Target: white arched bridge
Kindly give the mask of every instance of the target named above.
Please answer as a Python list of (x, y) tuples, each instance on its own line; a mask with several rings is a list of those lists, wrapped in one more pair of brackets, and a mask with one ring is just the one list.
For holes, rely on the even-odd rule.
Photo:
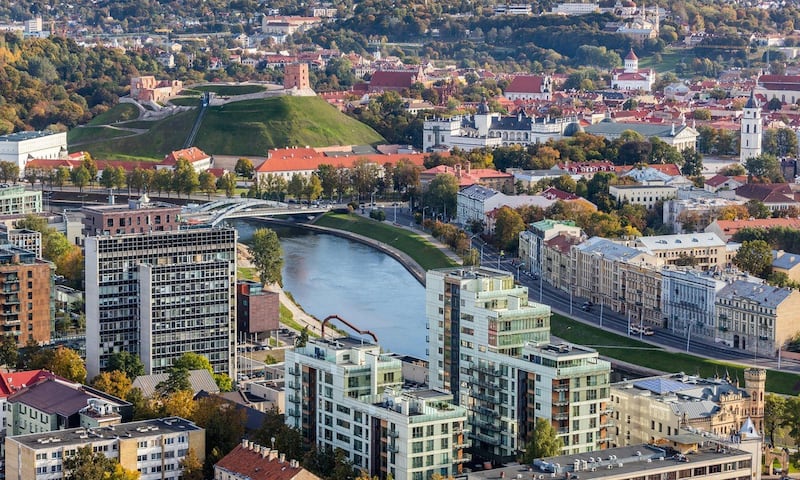
[(232, 198), (217, 200), (200, 205), (184, 207), (182, 213), (183, 222), (214, 226), (227, 219), (238, 218), (290, 215), (312, 215), (328, 211), (330, 207), (309, 205), (289, 204), (272, 200), (266, 200), (246, 198)]

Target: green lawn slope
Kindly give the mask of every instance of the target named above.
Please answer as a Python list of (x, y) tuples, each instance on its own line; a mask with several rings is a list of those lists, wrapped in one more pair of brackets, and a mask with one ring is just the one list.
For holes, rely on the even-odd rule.
[(384, 140), (378, 133), (364, 124), (345, 115), (318, 97), (300, 97), (283, 96), (229, 103), (222, 106), (209, 108), (197, 137), (197, 146), (207, 152), (232, 155), (265, 154), (268, 149), (295, 146), (363, 145), (380, 143)]

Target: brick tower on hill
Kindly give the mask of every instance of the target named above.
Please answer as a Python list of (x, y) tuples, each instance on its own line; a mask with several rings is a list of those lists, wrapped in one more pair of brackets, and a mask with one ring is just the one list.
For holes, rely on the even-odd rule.
[(295, 63), (293, 64), (289, 64), (285, 66), (284, 83), (284, 88), (287, 89), (296, 88), (300, 90), (310, 88), (308, 64), (302, 63)]

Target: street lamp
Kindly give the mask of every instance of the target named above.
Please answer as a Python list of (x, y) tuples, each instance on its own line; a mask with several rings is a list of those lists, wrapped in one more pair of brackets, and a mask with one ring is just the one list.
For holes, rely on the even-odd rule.
[(686, 352), (688, 353), (690, 350), (691, 327), (691, 323), (687, 322), (687, 335)]
[(422, 220), (421, 225), (424, 230), (425, 212), (431, 206), (424, 206), (422, 210)]
[(502, 257), (504, 257), (504, 252), (505, 251), (501, 250), (500, 251), (497, 258), (497, 268), (499, 271), (501, 264), (500, 266)]

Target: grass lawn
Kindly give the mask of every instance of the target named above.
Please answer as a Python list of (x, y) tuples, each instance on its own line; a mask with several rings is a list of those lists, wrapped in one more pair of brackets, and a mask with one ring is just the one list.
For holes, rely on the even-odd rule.
[(246, 85), (211, 85), (193, 86), (192, 90), (204, 92), (212, 92), (222, 96), (228, 96), (243, 95), (261, 92), (267, 90), (263, 85), (248, 84)]
[(90, 152), (94, 158), (115, 159), (122, 160), (132, 158), (139, 158), (162, 159), (168, 152), (180, 149), (188, 135), (199, 111), (188, 111), (179, 113), (159, 121), (150, 122), (151, 130), (145, 134), (113, 139), (101, 139), (97, 142), (82, 145), (81, 149)]
[(110, 140), (117, 138), (135, 135), (135, 133), (130, 131), (98, 126), (99, 127), (77, 128), (71, 129), (68, 133), (68, 143), (73, 144), (83, 142), (98, 142)]
[(395, 227), (387, 223), (364, 218), (357, 215), (349, 214), (329, 213), (316, 220), (316, 225), (352, 232), (371, 238), (396, 248), (406, 253), (426, 270), (438, 268), (443, 268), (455, 265), (448, 257), (432, 244), (416, 233), (400, 228)]
[(294, 97), (284, 96), (229, 103), (221, 106), (209, 107), (197, 137), (197, 146), (205, 151), (230, 155), (249, 155), (255, 152), (265, 152), (271, 148), (281, 148), (294, 145), (304, 146), (355, 145), (375, 144), (382, 141), (382, 137), (366, 125), (340, 112), (322, 99), (315, 97)]
[(676, 65), (685, 59), (692, 59), (691, 51), (666, 48), (661, 54), (661, 62), (656, 62), (655, 56), (642, 57), (639, 62), (640, 68), (653, 68), (657, 73), (674, 72)]
[(119, 121), (124, 121), (136, 119), (139, 115), (139, 110), (134, 105), (126, 103), (121, 103), (112, 107), (108, 110), (92, 119), (87, 125), (109, 125)]
[[(299, 323), (293, 319), (293, 313), (281, 303), (280, 308), (280, 322), (290, 328), (298, 332), (302, 331), (304, 327)], [(307, 332), (309, 336), (315, 338), (320, 336), (309, 329)]]
[[(706, 359), (687, 354), (669, 352), (659, 347), (650, 345), (633, 338), (623, 336), (575, 321), (554, 313), (551, 319), (551, 334), (573, 343), (589, 346), (596, 349), (603, 355), (626, 362), (666, 372), (683, 372), (690, 375), (698, 374), (705, 377), (711, 377), (717, 374), (723, 376), (728, 373), (734, 378), (744, 379), (744, 368), (722, 361)], [(800, 390), (800, 375), (783, 372), (767, 371), (767, 391), (795, 396)]]
[(184, 97), (172, 98), (169, 103), (179, 106), (185, 106), (198, 107), (200, 103), (199, 95), (198, 97)]

